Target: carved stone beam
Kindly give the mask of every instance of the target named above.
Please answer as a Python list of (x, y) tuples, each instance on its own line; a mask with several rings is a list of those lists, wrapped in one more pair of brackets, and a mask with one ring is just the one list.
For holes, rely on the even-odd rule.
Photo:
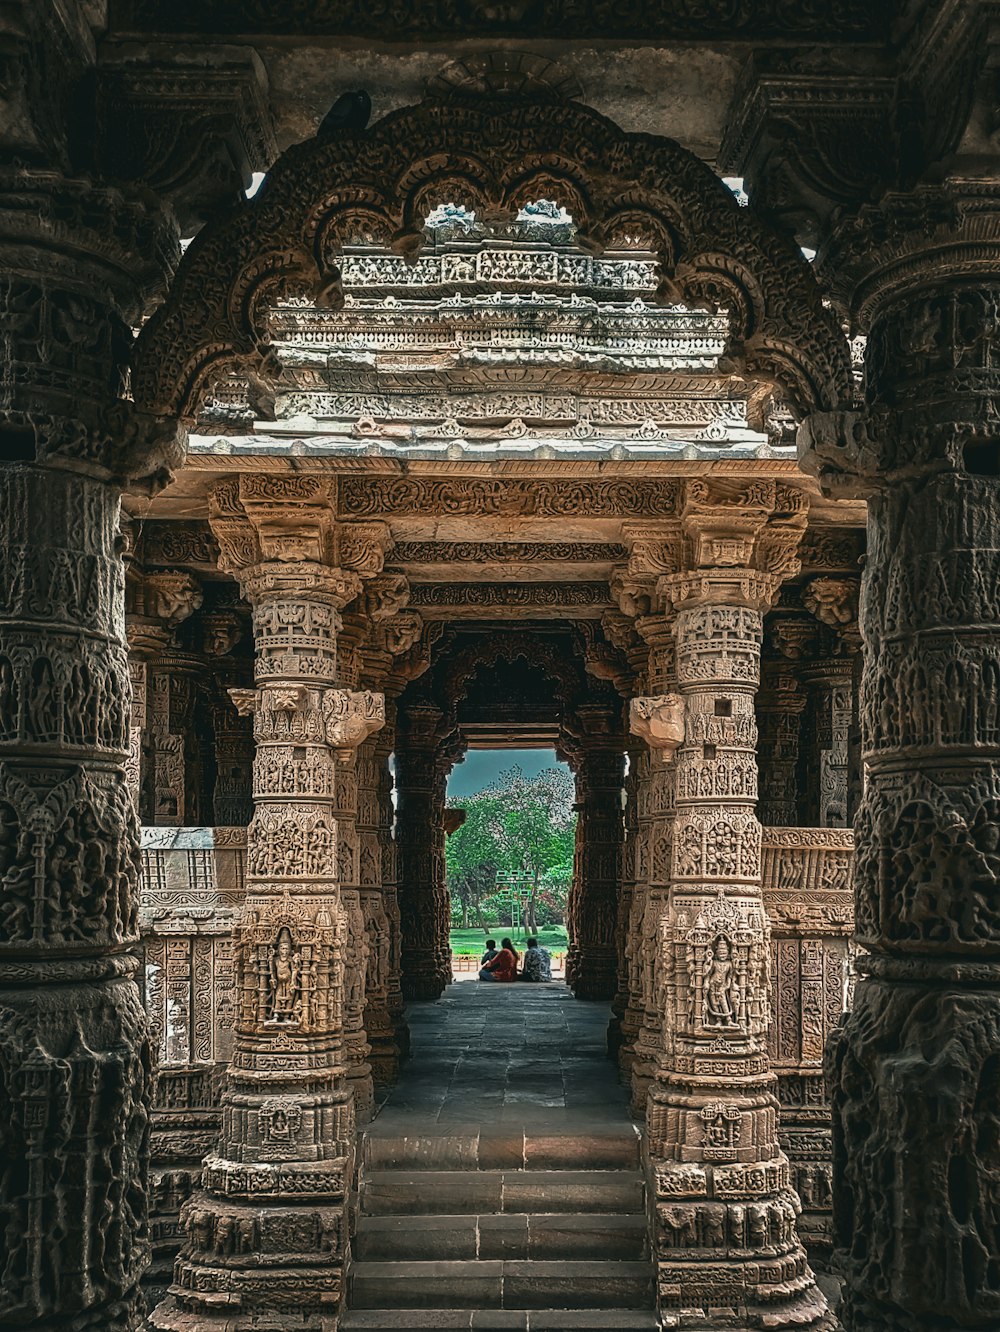
[(267, 72), (255, 51), (248, 47), (216, 45), (194, 48), (160, 42), (140, 47), (127, 40), (106, 39), (101, 45), (96, 82), (95, 129), (90, 139), (95, 167), (103, 176), (132, 184), (143, 184), (172, 205), (185, 236), (190, 236), (213, 214), (238, 202), (254, 171), (265, 172), (278, 155), (270, 110)]

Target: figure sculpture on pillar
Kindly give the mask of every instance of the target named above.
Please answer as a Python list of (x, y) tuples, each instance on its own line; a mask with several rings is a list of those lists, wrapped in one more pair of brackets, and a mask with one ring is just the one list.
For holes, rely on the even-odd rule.
[(291, 934), (287, 927), (283, 927), (280, 932), (272, 955), (270, 968), (271, 990), (271, 1021), (277, 1023), (297, 1021), (301, 1015), (301, 1006), (299, 1000), (299, 985), (301, 961), (293, 946)]

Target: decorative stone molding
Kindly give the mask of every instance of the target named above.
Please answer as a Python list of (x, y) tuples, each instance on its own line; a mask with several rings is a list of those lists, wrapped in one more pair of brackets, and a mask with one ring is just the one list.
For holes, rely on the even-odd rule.
[(148, 591), (148, 603), (151, 614), (171, 629), (175, 628), (201, 607), (204, 597), (200, 583), (192, 574), (181, 571), (155, 571), (144, 575), (144, 583)]
[[(820, 10), (802, 10), (778, 0), (746, 0), (722, 14), (689, 0), (665, 10), (652, 0), (643, 0), (624, 16), (605, 0), (590, 0), (583, 5), (560, 2), (527, 15), (521, 10), (466, 9), (453, 1), (432, 3), (422, 0), (407, 10), (395, 32), (400, 39), (444, 40), (455, 36), (502, 39), (532, 37), (562, 38), (569, 30), (586, 39), (699, 39), (709, 41), (780, 39), (801, 42), (876, 41), (887, 38), (887, 18), (857, 0), (841, 0)], [(339, 0), (325, 0), (294, 12), (259, 12), (246, 0), (242, 0), (212, 25), (214, 30), (240, 34), (249, 30), (277, 35), (307, 33), (314, 36), (384, 38), (383, 17), (355, 0), (346, 5)], [(132, 30), (153, 33), (198, 31), (204, 15), (193, 0), (170, 5), (164, 0), (129, 0), (123, 11)], [(520, 64), (541, 59), (536, 55), (516, 53)], [(459, 77), (458, 90), (466, 92), (467, 79)], [(504, 49), (504, 68), (514, 58)]]
[(860, 592), (860, 579), (818, 577), (811, 580), (802, 592), (802, 604), (821, 622), (834, 630), (848, 641), (860, 646), (860, 632), (858, 626), (858, 604)]

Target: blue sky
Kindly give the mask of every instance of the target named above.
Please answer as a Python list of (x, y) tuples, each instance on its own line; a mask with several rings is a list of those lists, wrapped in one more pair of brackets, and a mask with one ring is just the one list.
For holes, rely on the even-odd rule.
[(448, 782), (448, 796), (452, 799), (475, 794), (489, 784), (502, 772), (516, 765), (520, 766), (526, 777), (532, 777), (547, 768), (560, 765), (553, 750), (531, 750), (504, 749), (500, 750), (470, 750), (463, 761), (453, 769)]

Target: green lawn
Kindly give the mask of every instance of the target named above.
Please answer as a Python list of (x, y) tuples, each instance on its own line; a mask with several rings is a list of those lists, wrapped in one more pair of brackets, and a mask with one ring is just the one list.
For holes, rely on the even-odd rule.
[[(453, 928), (450, 933), (452, 954), (465, 955), (482, 954), (486, 936), (481, 930)], [(565, 952), (568, 945), (568, 938), (566, 930), (563, 926), (541, 928), (537, 933), (538, 942), (550, 952)], [(523, 952), (528, 935), (522, 930), (510, 936), (519, 952)], [(498, 927), (490, 932), (490, 936), (496, 939), (498, 944), (503, 936), (510, 934), (509, 927)]]

